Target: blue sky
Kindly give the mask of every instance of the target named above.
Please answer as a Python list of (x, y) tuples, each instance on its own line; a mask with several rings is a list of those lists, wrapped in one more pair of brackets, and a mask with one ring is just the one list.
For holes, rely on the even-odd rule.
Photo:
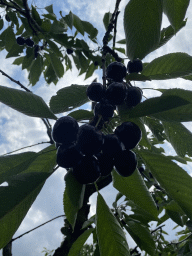
[[(0, 104), (0, 153), (1, 155), (28, 145), (30, 145), (44, 141), (49, 141), (44, 124), (41, 119), (29, 117), (14, 110), (1, 103)], [(14, 238), (25, 232), (50, 219), (63, 214), (63, 207), (62, 202), (63, 198), (65, 169), (59, 168), (46, 182), (41, 192), (32, 206), (23, 222), (14, 236)], [(68, 14), (70, 10), (84, 20), (91, 22), (99, 31), (98, 37), (100, 45), (105, 32), (102, 20), (105, 13), (109, 11), (113, 13), (115, 1), (108, 1), (98, 0), (92, 1), (86, 0), (76, 1), (70, 0), (66, 1), (38, 0), (28, 1), (39, 8), (42, 8), (54, 2), (54, 11), (57, 15), (61, 9), (64, 15)], [(63, 237), (59, 230), (63, 225), (63, 219), (60, 218), (29, 234), (17, 240), (13, 244), (13, 255), (16, 256), (37, 256), (42, 255), (43, 246), (49, 249), (56, 249), (60, 244)], [(148, 55), (143, 61), (148, 62), (162, 55), (173, 52), (185, 52), (192, 56), (192, 4), (190, 4), (186, 16), (188, 19), (186, 27), (182, 30), (164, 46), (156, 51)], [(74, 66), (72, 73), (68, 71), (55, 87), (54, 83), (48, 86), (42, 78), (35, 87), (28, 88), (36, 94), (42, 97), (48, 105), (51, 96), (56, 94), (59, 89), (72, 84), (90, 84), (95, 77), (101, 82), (101, 75), (103, 74), (98, 72), (84, 82), (84, 75), (78, 77), (78, 72)], [(152, 90), (145, 90), (145, 88), (181, 88), (190, 90), (192, 86), (192, 82), (182, 79), (174, 79), (170, 80), (146, 82), (147, 83), (137, 82), (135, 84), (143, 89), (143, 93), (147, 98), (159, 95), (159, 93)], [(15, 79), (27, 86), (28, 83), (26, 70), (22, 71), (20, 67), (12, 65), (14, 58), (5, 59), (6, 52), (0, 52), (1, 66), (2, 70)], [(123, 26), (123, 11), (128, 1), (122, 0), (120, 4), (120, 13), (118, 21), (117, 34), (117, 41), (125, 38)], [(117, 192), (111, 185), (101, 191), (108, 205), (111, 206)], [(4, 86), (20, 89), (17, 85), (13, 83), (5, 77), (0, 74), (0, 84)], [(95, 214), (96, 193), (90, 198), (91, 208), (91, 214)], [(34, 151), (38, 151), (45, 147), (46, 143), (35, 147), (20, 151), (18, 152)], [(168, 154), (176, 154), (171, 145), (166, 145), (165, 149)], [(168, 221), (166, 231), (170, 231), (175, 224)], [(170, 24), (164, 15), (162, 27), (166, 27)], [(184, 166), (185, 170), (192, 174), (192, 166), (189, 162), (189, 166)], [(185, 123), (188, 129), (192, 130), (191, 123)], [(89, 109), (91, 104), (86, 104), (83, 109)], [(131, 248), (134, 244), (129, 237), (129, 244)], [(173, 232), (168, 239), (173, 239)], [(54, 125), (55, 121), (51, 120), (51, 124)], [(63, 116), (61, 113), (58, 117)], [(92, 42), (88, 41), (89, 45)], [(124, 62), (127, 64), (128, 60)]]

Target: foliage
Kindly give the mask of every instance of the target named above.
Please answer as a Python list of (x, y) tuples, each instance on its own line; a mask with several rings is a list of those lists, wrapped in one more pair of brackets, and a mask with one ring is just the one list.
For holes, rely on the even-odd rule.
[[(146, 99), (135, 107), (130, 109), (125, 104), (118, 107), (115, 116), (105, 123), (102, 129), (104, 134), (112, 133), (118, 125), (126, 121), (131, 121), (138, 125), (142, 132), (142, 139), (134, 150), (138, 160), (138, 167), (131, 177), (123, 177), (113, 170), (111, 175), (99, 179), (96, 184), (80, 185), (69, 170), (65, 177), (65, 189), (63, 199), (64, 212), (66, 215), (65, 224), (61, 231), (64, 235), (64, 239), (60, 247), (55, 250), (53, 256), (66, 255), (92, 255), (97, 256), (124, 255), (140, 255), (141, 250), (147, 255), (192, 255), (192, 178), (179, 164), (186, 164), (191, 161), (192, 153), (191, 147), (192, 133), (181, 123), (192, 121), (192, 91), (174, 88), (166, 89), (157, 88), (161, 96)], [(103, 84), (106, 85), (105, 68), (113, 61), (123, 61), (128, 57), (131, 61), (138, 58), (142, 60), (150, 53), (166, 44), (179, 30), (184, 28), (186, 24), (185, 16), (190, 0), (177, 1), (167, 0), (130, 0), (124, 8), (124, 23), (125, 37), (116, 43), (116, 26), (120, 1), (117, 0), (114, 13), (107, 12), (104, 16), (103, 21), (106, 31), (103, 40), (103, 48), (99, 47), (97, 38), (98, 30), (90, 23), (81, 19), (71, 11), (64, 17), (60, 11), (60, 17), (56, 16), (53, 10), (53, 5), (46, 6), (44, 14), (40, 14), (35, 6), (29, 6), (26, 0), (7, 1), (0, 0), (0, 6), (10, 18), (10, 22), (4, 19), (0, 19), (0, 50), (7, 50), (6, 58), (14, 57), (13, 65), (17, 65), (27, 70), (30, 85), (35, 86), (42, 74), (47, 84), (57, 83), (74, 64), (78, 70), (80, 75), (84, 74), (86, 79), (92, 76), (96, 70), (103, 69)], [(47, 119), (57, 120), (55, 114), (64, 113), (70, 110), (70, 115), (80, 122), (89, 122), (94, 118), (93, 109), (89, 111), (76, 109), (89, 101), (86, 94), (87, 86), (73, 84), (57, 91), (51, 98), (48, 106), (42, 97), (33, 94), (24, 86), (12, 79), (16, 83), (21, 86), (20, 90), (0, 86), (0, 102), (28, 116), (41, 118), (46, 125), (51, 145), (38, 153), (32, 152), (0, 156), (0, 184), (7, 182), (9, 186), (0, 186), (0, 248), (6, 248), (14, 239), (14, 235), (43, 186), (47, 178), (55, 172), (58, 167), (56, 163), (56, 148), (51, 137), (51, 127)], [(173, 79), (178, 78), (191, 80), (192, 68), (192, 56), (182, 52), (167, 54), (154, 59), (148, 63), (143, 63), (143, 71), (138, 74), (126, 74), (126, 82), (148, 81)], [(163, 223), (169, 219), (173, 221), (182, 228), (179, 240), (175, 242), (168, 242), (164, 236)], [(99, 191), (111, 183), (119, 191), (113, 203), (114, 208), (110, 209)], [(90, 207), (88, 203), (90, 195), (98, 191), (96, 216), (88, 217)], [(24, 38), (31, 38), (39, 48), (31, 47), (26, 44), (18, 45), (16, 39), (19, 35)], [(169, 142), (178, 154), (174, 156), (166, 155), (163, 149), (160, 145)], [(170, 26), (161, 29), (163, 11), (170, 22)], [(134, 248), (129, 248), (129, 242), (126, 237), (127, 232), (138, 245)], [(89, 47), (86, 41), (82, 38), (86, 34), (91, 41), (96, 51)], [(94, 245), (83, 245), (92, 233)], [(107, 46), (109, 40), (113, 40), (113, 48)], [(152, 220), (158, 224), (155, 228), (151, 228)], [(69, 30), (75, 30), (74, 36), (69, 36)], [(46, 256), (53, 252), (44, 250)], [(71, 55), (67, 53), (67, 49), (72, 49)], [(139, 167), (144, 167), (142, 173)]]

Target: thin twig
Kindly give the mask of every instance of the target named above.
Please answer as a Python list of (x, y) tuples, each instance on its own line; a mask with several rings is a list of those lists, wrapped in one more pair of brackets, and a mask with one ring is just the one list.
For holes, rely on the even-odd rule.
[(14, 238), (11, 240), (12, 242), (16, 240), (29, 233), (33, 231), (46, 224), (56, 219), (61, 217), (65, 217), (65, 215), (62, 215), (58, 216), (40, 225), (26, 232), (15, 238)]
[(17, 81), (4, 72), (5, 71), (0, 70), (0, 71), (2, 74), (3, 75), (10, 79), (11, 81), (19, 85), (20, 87), (28, 92), (32, 92), (31, 93), (33, 92), (31, 91), (18, 81)]
[(103, 43), (102, 60), (103, 75), (102, 79), (103, 77), (103, 85), (106, 89), (106, 64), (105, 66), (106, 60), (106, 56), (107, 52), (106, 52), (105, 48), (107, 45), (109, 40), (110, 32), (113, 30), (115, 21), (116, 15), (118, 11), (119, 5), (121, 1), (122, 0), (117, 0), (116, 3), (115, 9), (112, 15), (111, 19), (109, 23), (108, 28), (103, 38)]
[(35, 146), (46, 143), (50, 143), (50, 141), (46, 142), (43, 142), (35, 144), (29, 146), (23, 147), (19, 149), (6, 153), (1, 156), (3, 156), (16, 152), (26, 148)]

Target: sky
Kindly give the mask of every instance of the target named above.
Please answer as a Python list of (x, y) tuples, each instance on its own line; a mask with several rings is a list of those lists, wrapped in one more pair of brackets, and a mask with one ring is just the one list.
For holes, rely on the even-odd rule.
[[(25, 146), (41, 142), (45, 142), (49, 141), (45, 126), (42, 121), (38, 118), (29, 117), (12, 109), (1, 103), (0, 104), (0, 155), (16, 150)], [(31, 229), (57, 216), (64, 214), (62, 202), (63, 198), (65, 169), (59, 168), (51, 177), (47, 179), (43, 188), (14, 236), (14, 238)], [(62, 10), (63, 16), (69, 13), (70, 10), (84, 20), (91, 22), (99, 31), (98, 37), (100, 45), (102, 45), (102, 38), (105, 32), (102, 20), (105, 13), (114, 11), (115, 1), (109, 1), (97, 0), (93, 1), (87, 0), (79, 0), (75, 1), (71, 0), (66, 1), (52, 0), (34, 0), (29, 2), (38, 7), (41, 14), (44, 7), (53, 3), (54, 11), (57, 15)], [(49, 250), (56, 249), (62, 241), (63, 236), (59, 230), (63, 225), (63, 218), (60, 218), (16, 240), (13, 244), (13, 255), (16, 256), (40, 256), (44, 246)], [(188, 19), (186, 26), (164, 46), (147, 56), (142, 62), (149, 62), (162, 55), (174, 52), (185, 52), (192, 56), (192, 4), (190, 4), (186, 16)], [(102, 72), (97, 72), (90, 78), (84, 81), (84, 75), (78, 77), (78, 72), (74, 66), (72, 71), (67, 71), (63, 78), (60, 80), (56, 86), (53, 84), (47, 85), (42, 77), (35, 87), (28, 87), (34, 93), (42, 97), (48, 105), (52, 95), (56, 95), (57, 90), (75, 83), (81, 85), (90, 84), (96, 77), (100, 83), (101, 81)], [(171, 80), (159, 81), (135, 82), (135, 85), (143, 89), (144, 96), (148, 98), (160, 95), (159, 93), (145, 88), (181, 88), (190, 90), (192, 87), (192, 82), (182, 79), (173, 79)], [(26, 70), (21, 70), (21, 66), (11, 65), (15, 58), (5, 59), (6, 51), (0, 52), (1, 65), (0, 69), (7, 73), (11, 77), (19, 81), (26, 86), (28, 85), (27, 74)], [(120, 13), (118, 18), (117, 31), (117, 41), (125, 38), (123, 26), (123, 14), (125, 6), (129, 0), (122, 0), (120, 4)], [(118, 191), (110, 185), (101, 191), (101, 193), (110, 207)], [(7, 78), (0, 74), (0, 85), (20, 89), (19, 86), (13, 83)], [(24, 150), (19, 151), (18, 153), (29, 151), (39, 151), (50, 144), (43, 144)], [(90, 198), (91, 208), (91, 215), (95, 214), (96, 197), (96, 193)], [(171, 229), (177, 224), (171, 222), (167, 222), (165, 231), (171, 232), (169, 239), (174, 239)], [(165, 149), (167, 154), (171, 154), (175, 155), (175, 151), (171, 146), (166, 144)], [(186, 166), (182, 166), (191, 176), (192, 172), (192, 166), (190, 163)], [(167, 19), (164, 15), (162, 24), (162, 28), (170, 25)], [(189, 122), (183, 124), (192, 132), (192, 124)], [(134, 243), (130, 237), (128, 241), (130, 247), (134, 247)], [(90, 104), (86, 104), (82, 108), (90, 110)], [(55, 121), (50, 119), (50, 124), (54, 125)], [(67, 113), (57, 115), (59, 118)], [(88, 44), (92, 43), (88, 40)], [(125, 62), (127, 65), (128, 59)]]

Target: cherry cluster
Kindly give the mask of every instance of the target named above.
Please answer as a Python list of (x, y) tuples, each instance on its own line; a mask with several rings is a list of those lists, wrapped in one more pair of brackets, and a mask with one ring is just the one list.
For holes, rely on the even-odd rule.
[[(136, 154), (131, 150), (138, 144), (141, 139), (142, 135), (140, 128), (133, 122), (125, 122), (116, 127), (113, 134), (104, 135), (101, 130), (105, 121), (109, 121), (109, 118), (113, 117), (114, 111), (118, 105), (125, 103), (130, 108), (135, 106), (141, 102), (142, 95), (142, 91), (136, 87), (129, 86), (122, 80), (125, 78), (127, 71), (126, 67), (121, 62), (113, 62), (107, 67), (106, 74), (108, 82), (106, 88), (100, 83), (94, 82), (88, 86), (86, 94), (87, 93), (88, 98), (96, 103), (94, 109), (94, 118), (89, 124), (85, 124), (80, 127), (75, 119), (69, 116), (62, 117), (57, 120), (53, 128), (52, 135), (53, 139), (56, 143), (57, 149), (57, 164), (61, 167), (68, 169), (72, 169), (72, 172), (78, 181), (82, 184), (87, 184), (95, 182), (100, 176), (108, 176), (115, 166), (115, 169), (121, 176), (126, 177), (132, 175), (137, 165)], [(137, 72), (141, 72), (136, 63), (134, 62), (131, 63), (132, 70), (137, 66)]]
[(53, 139), (57, 144), (57, 163), (59, 166), (67, 169), (72, 167), (72, 171), (77, 180), (82, 184), (87, 184), (95, 182), (100, 176), (105, 176), (109, 175), (115, 166), (117, 172), (124, 177), (130, 176), (136, 168), (137, 162), (135, 153), (131, 151), (138, 143), (141, 138), (141, 131), (137, 125), (131, 122), (125, 122), (116, 128), (114, 134), (109, 134), (105, 135), (95, 127), (89, 124), (85, 124), (80, 127), (75, 119), (69, 116), (65, 116), (58, 119), (54, 125), (52, 135)]
[(124, 80), (128, 69), (129, 73), (138, 72), (142, 71), (142, 62), (139, 60), (132, 61), (134, 62), (129, 61), (127, 68), (122, 63), (118, 62), (114, 62), (110, 64), (107, 68), (106, 72), (106, 76), (108, 81), (106, 88), (100, 83), (94, 82), (89, 85), (87, 89), (87, 94), (88, 98), (92, 101), (97, 102), (94, 108), (94, 118), (91, 123), (91, 124), (95, 126), (99, 120), (99, 116), (102, 116), (102, 120), (100, 122), (98, 127), (102, 128), (103, 123), (109, 120), (109, 118), (113, 117), (116, 106), (120, 105), (124, 103), (130, 108), (134, 107), (141, 102), (142, 96), (142, 92), (140, 88), (131, 86), (122, 81)]
[(33, 40), (29, 38), (25, 39), (23, 37), (19, 36), (16, 40), (18, 45), (22, 45), (21, 46), (25, 44), (30, 47), (34, 47), (34, 54), (35, 58), (37, 58), (39, 53), (38, 52), (43, 49), (43, 48), (38, 45), (39, 44), (34, 45), (34, 41)]

